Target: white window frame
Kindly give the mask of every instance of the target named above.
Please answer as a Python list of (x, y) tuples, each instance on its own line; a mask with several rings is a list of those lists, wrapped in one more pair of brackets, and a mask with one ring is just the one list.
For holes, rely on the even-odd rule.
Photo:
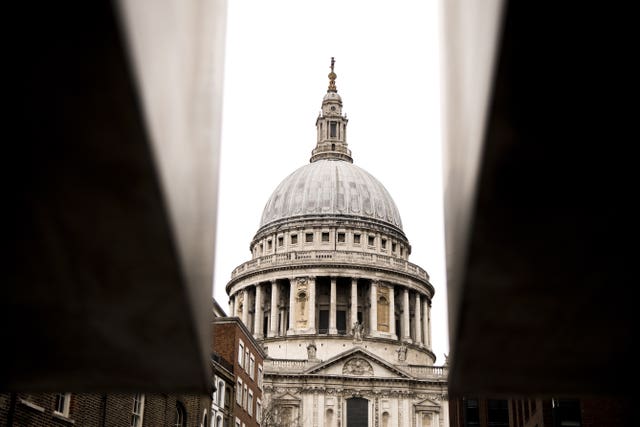
[(260, 390), (262, 390), (263, 386), (263, 368), (262, 364), (258, 364), (258, 374), (257, 383)]
[(238, 363), (241, 368), (244, 368), (244, 347), (245, 349), (244, 342), (241, 340), (239, 340), (238, 359)]
[[(55, 398), (54, 405), (55, 403), (54, 413), (68, 418), (70, 410), (70, 403), (71, 393), (68, 392), (64, 393), (56, 393)], [(61, 406), (58, 402), (62, 402)]]
[(131, 427), (142, 427), (143, 423), (144, 412), (145, 402), (145, 395), (141, 393), (136, 393), (133, 398), (132, 412), (131, 423)]
[(251, 379), (255, 381), (255, 358), (252, 353), (250, 356), (249, 365), (249, 375)]
[(243, 383), (242, 379), (238, 378), (237, 381), (236, 403), (240, 406), (242, 406), (243, 392)]
[(224, 395), (226, 391), (226, 388), (225, 383), (223, 380), (219, 380), (218, 383), (218, 399), (216, 403), (219, 408), (223, 408), (224, 406)]
[(246, 412), (247, 408), (248, 392), (248, 388), (246, 383), (244, 384), (243, 401), (243, 408)]
[(248, 408), (248, 412), (249, 416), (253, 416), (253, 401), (254, 399), (253, 392), (254, 391), (250, 390), (248, 392), (248, 402), (247, 404)]
[(247, 346), (245, 349), (245, 358), (244, 362), (245, 364), (243, 368), (244, 368), (244, 370), (248, 372), (249, 370), (248, 365), (249, 367), (249, 358), (250, 354), (249, 349)]
[(255, 418), (257, 423), (261, 423), (262, 419), (262, 404), (261, 399), (257, 398), (256, 401), (256, 413)]

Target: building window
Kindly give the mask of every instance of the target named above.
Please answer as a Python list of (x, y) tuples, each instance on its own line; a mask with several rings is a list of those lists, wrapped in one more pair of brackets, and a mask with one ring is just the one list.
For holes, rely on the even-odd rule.
[(245, 358), (244, 362), (245, 364), (244, 369), (245, 371), (249, 371), (249, 354), (250, 356), (249, 348), (246, 348), (245, 353)]
[(218, 407), (223, 407), (225, 390), (225, 384), (221, 379), (218, 383), (217, 389), (218, 399), (217, 401)]
[(358, 244), (360, 244), (360, 240), (361, 238), (360, 234), (354, 234), (353, 239), (354, 237), (354, 244), (360, 245)]
[(249, 375), (252, 380), (255, 380), (255, 359), (253, 355), (250, 356), (249, 369)]
[(242, 405), (245, 410), (247, 410), (247, 405), (248, 395), (247, 384), (244, 384), (243, 396), (243, 400)]
[(403, 256), (404, 250), (403, 246), (401, 246), (400, 249), (400, 255)]
[(278, 238), (278, 246), (281, 247), (282, 247), (284, 242), (284, 238), (281, 236), (279, 237)]
[(344, 243), (345, 241), (345, 233), (338, 233), (338, 242), (340, 243)]
[(330, 241), (329, 236), (329, 232), (322, 232), (321, 238), (322, 236), (322, 242), (328, 242)]
[(396, 251), (396, 246), (397, 246), (395, 242), (393, 243), (392, 244), (392, 252), (395, 253)]
[(368, 237), (368, 245), (370, 246), (374, 246), (375, 242), (375, 237), (370, 235)]
[(256, 420), (259, 424), (262, 420), (262, 406), (261, 401), (262, 400), (258, 399), (256, 401)]
[(55, 396), (54, 409), (54, 413), (67, 417), (69, 416), (70, 401), (70, 397), (71, 397), (70, 393), (57, 393)]
[(238, 355), (238, 363), (240, 367), (243, 367), (244, 365), (244, 343), (240, 340), (239, 344)]
[(272, 248), (272, 240), (269, 239), (267, 242), (267, 246), (268, 250), (271, 250)]
[(239, 419), (239, 418), (236, 417), (235, 422), (235, 427), (241, 427), (241, 423)]
[(464, 412), (465, 426), (469, 427), (476, 426), (480, 426), (479, 405), (477, 399), (465, 399), (464, 402)]
[(263, 386), (263, 370), (262, 365), (258, 365), (258, 380), (257, 378), (258, 386), (261, 390)]
[(262, 242), (259, 246), (259, 252), (261, 256), (264, 252), (264, 248)]
[(335, 121), (331, 121), (330, 124), (330, 136), (331, 138), (335, 138), (337, 135), (337, 124)]
[(186, 410), (185, 409), (181, 402), (176, 402), (176, 406), (174, 422), (174, 427), (182, 427), (186, 426), (187, 416)]
[(133, 404), (131, 422), (131, 427), (141, 427), (142, 425), (144, 409), (145, 398), (144, 394), (139, 393), (134, 396), (133, 400)]
[(241, 406), (242, 406), (243, 387), (243, 383), (241, 379), (239, 377), (237, 381), (236, 399), (236, 403)]
[(250, 389), (248, 392), (248, 412), (249, 416), (252, 416), (253, 414), (253, 393)]
[(298, 243), (298, 235), (296, 234), (292, 234), (290, 237), (291, 244), (293, 245)]
[(306, 233), (305, 236), (305, 242), (309, 243), (313, 242), (313, 233)]
[(387, 240), (383, 238), (382, 240), (381, 238), (381, 247), (382, 249), (386, 249)]

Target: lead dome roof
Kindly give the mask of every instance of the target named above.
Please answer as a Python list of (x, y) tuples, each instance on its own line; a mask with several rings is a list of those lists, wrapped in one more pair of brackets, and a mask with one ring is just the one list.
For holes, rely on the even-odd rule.
[(260, 228), (278, 221), (297, 218), (307, 215), (345, 215), (381, 221), (402, 230), (402, 224), (399, 212), (390, 194), (379, 181), (365, 170), (349, 162), (331, 159), (316, 161), (299, 168), (282, 181), (271, 195), (264, 208), (260, 224)]

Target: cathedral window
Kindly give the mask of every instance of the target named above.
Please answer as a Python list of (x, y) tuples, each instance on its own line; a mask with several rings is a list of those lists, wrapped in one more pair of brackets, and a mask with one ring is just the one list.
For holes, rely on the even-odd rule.
[(369, 235), (368, 238), (368, 245), (370, 246), (374, 246), (375, 244), (375, 236), (373, 236)]
[(283, 246), (284, 238), (281, 236), (279, 236), (278, 239), (278, 246), (281, 247)]
[(354, 234), (353, 239), (354, 240), (353, 243), (357, 245), (359, 245), (360, 244), (361, 236), (360, 234)]
[(338, 233), (338, 239), (337, 239), (339, 243), (344, 243), (345, 241), (345, 233)]
[(305, 242), (309, 243), (313, 242), (313, 233), (306, 233), (305, 236)]
[(383, 238), (382, 240), (381, 238), (381, 247), (382, 249), (386, 249), (387, 240)]
[(269, 239), (267, 242), (267, 247), (269, 251), (272, 249), (272, 240)]
[(393, 243), (392, 244), (392, 252), (395, 253), (397, 248), (395, 247), (397, 246), (395, 242)]
[(298, 235), (296, 234), (292, 234), (290, 237), (291, 244), (294, 245), (298, 243)]
[(329, 242), (330, 240), (329, 232), (322, 232), (322, 242)]
[(333, 138), (337, 137), (337, 124), (335, 121), (331, 121), (330, 124), (330, 137)]

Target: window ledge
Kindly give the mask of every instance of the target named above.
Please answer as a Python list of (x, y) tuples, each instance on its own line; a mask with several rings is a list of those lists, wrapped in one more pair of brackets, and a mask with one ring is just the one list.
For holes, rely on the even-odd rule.
[(69, 424), (75, 424), (75, 420), (72, 419), (60, 413), (54, 412), (53, 413), (53, 418), (57, 418), (56, 419), (66, 423)]
[(29, 408), (39, 412), (44, 413), (45, 409), (42, 407), (25, 399), (20, 398), (19, 401), (19, 403)]

